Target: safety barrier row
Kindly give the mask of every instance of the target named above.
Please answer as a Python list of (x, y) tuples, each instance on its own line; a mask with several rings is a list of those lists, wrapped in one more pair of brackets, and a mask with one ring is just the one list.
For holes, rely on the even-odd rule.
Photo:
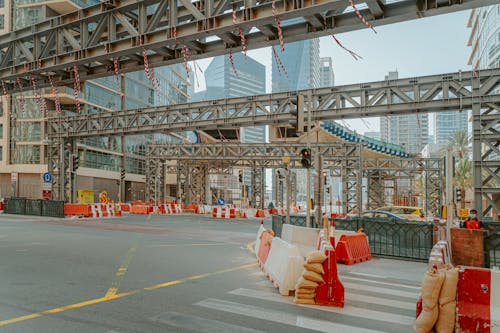
[(224, 206), (220, 206), (216, 207), (213, 207), (212, 210), (212, 217), (215, 218), (229, 218), (234, 219), (236, 216), (236, 210), (235, 208), (231, 208)]
[(122, 208), (120, 204), (108, 204), (96, 203), (94, 204), (64, 204), (64, 215), (67, 216), (92, 217), (94, 218), (103, 217), (122, 216)]

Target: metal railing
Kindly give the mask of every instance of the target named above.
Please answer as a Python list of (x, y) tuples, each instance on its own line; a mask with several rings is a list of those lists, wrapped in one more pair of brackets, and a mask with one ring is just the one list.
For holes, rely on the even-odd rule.
[(50, 200), (30, 199), (14, 197), (5, 199), (5, 213), (10, 214), (28, 215), (32, 215), (64, 218), (64, 201)]
[[(286, 224), (286, 216), (282, 215), (272, 215), (272, 229), (276, 237), (281, 237), (282, 227), (285, 222)], [(306, 227), (306, 216), (300, 215), (290, 215), (290, 224), (292, 225)], [(314, 219), (314, 216), (311, 216), (311, 224), (313, 228), (317, 228), (319, 227), (316, 223)]]
[(485, 262), (486, 266), (491, 268), (496, 267), (500, 268), (500, 221), (483, 221), (483, 226), (487, 232), (484, 238)]

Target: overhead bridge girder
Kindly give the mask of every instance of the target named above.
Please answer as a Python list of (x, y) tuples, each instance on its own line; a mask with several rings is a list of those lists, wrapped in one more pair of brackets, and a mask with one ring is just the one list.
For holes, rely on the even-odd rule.
[[(264, 0), (241, 1), (217, 0), (194, 1), (152, 0), (122, 0), (105, 2), (47, 20), (0, 36), (0, 78), (4, 80), (9, 93), (20, 89), (16, 84), (16, 78), (26, 79), (29, 85), (29, 74), (36, 76), (39, 88), (50, 87), (49, 75), (54, 75), (53, 81), (60, 85), (73, 85), (75, 65), (81, 81), (114, 75), (113, 59), (117, 60), (118, 68), (121, 73), (143, 69), (143, 53), (147, 49), (149, 66), (154, 67), (183, 62), (185, 54), (192, 60), (241, 51), (243, 47), (240, 34), (245, 34), (245, 48), (254, 49), (280, 43), (280, 34), (285, 43), (367, 28), (353, 11), (347, 10), (350, 6), (348, 0), (319, 0), (311, 1), (277, 0), (272, 2)], [(407, 0), (380, 3), (371, 0), (360, 12), (376, 26), (496, 4), (497, 0), (468, 0), (440, 2)], [(299, 19), (277, 27), (273, 6), (282, 22)]]

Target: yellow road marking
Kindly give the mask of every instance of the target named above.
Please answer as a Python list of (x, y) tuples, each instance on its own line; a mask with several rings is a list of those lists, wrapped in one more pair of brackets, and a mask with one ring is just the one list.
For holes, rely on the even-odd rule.
[(122, 263), (115, 274), (115, 276), (112, 281), (111, 286), (106, 293), (104, 297), (106, 298), (113, 297), (117, 292), (122, 280), (135, 253), (140, 243), (143, 234), (138, 234), (135, 239), (133, 245), (129, 248)]
[(247, 248), (251, 253), (255, 254), (254, 246), (256, 242), (257, 241), (252, 241), (254, 242), (247, 243), (246, 248), (247, 246)]
[(27, 315), (0, 321), (0, 327), (19, 322), (37, 318), (44, 316), (84, 307), (117, 299), (138, 294), (142, 292), (155, 290), (174, 285), (211, 276), (224, 274), (225, 273), (236, 271), (252, 267), (257, 265), (257, 263), (251, 263), (247, 264), (213, 272), (193, 276), (158, 284), (152, 286), (112, 295), (108, 297), (102, 297), (64, 306)]

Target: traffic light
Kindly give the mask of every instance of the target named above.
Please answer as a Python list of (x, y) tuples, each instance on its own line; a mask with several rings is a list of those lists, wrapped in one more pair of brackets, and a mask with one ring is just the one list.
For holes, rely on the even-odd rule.
[(125, 179), (125, 175), (126, 173), (125, 169), (122, 168), (120, 172), (120, 179), (123, 181)]
[(307, 131), (307, 128), (305, 128), (304, 113), (304, 95), (300, 94), (297, 95), (296, 104), (296, 108), (295, 110), (291, 110), (290, 113), (295, 116), (294, 124), (295, 130), (298, 136)]
[(79, 156), (77, 154), (73, 154), (72, 157), (72, 171), (76, 171), (78, 169), (79, 165)]
[(311, 159), (310, 150), (308, 149), (302, 149), (301, 152), (301, 165), (306, 168), (310, 168), (311, 166)]
[(455, 196), (456, 202), (460, 202), (462, 198), (462, 193), (460, 188), (456, 188), (455, 191)]
[(243, 183), (243, 170), (239, 170), (239, 182), (242, 183)]

